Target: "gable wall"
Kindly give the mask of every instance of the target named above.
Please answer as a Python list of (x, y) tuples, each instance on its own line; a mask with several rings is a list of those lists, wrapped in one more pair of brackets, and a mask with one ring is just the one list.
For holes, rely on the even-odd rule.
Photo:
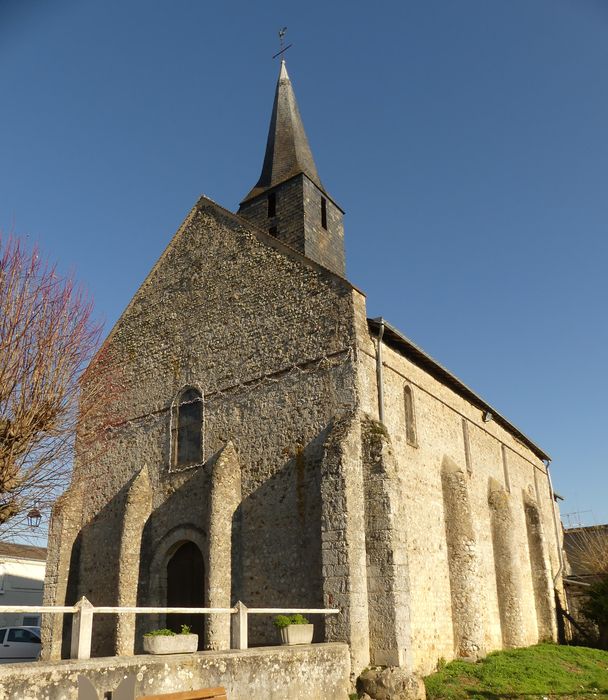
[[(81, 439), (73, 480), (86, 484), (79, 555), (76, 595), (86, 595), (95, 604), (112, 604), (118, 597), (115, 564), (119, 562), (121, 530), (130, 480), (146, 464), (153, 494), (152, 513), (143, 535), (139, 599), (143, 601), (150, 586), (146, 566), (168, 531), (189, 524), (206, 541), (205, 516), (210, 475), (208, 465), (169, 474), (171, 401), (184, 384), (197, 384), (205, 395), (205, 458), (209, 458), (231, 440), (237, 451), (242, 470), (242, 503), (239, 513), (242, 542), (233, 553), (233, 598), (241, 598), (247, 605), (322, 606), (319, 475), (317, 467), (327, 426), (335, 415), (356, 405), (353, 354), (353, 289), (345, 282), (318, 267), (272, 247), (212, 204), (196, 209), (123, 315), (101, 353), (98, 367), (89, 373), (90, 384), (112, 387), (111, 396), (97, 398), (93, 442)], [(269, 621), (257, 616), (250, 631), (252, 642), (275, 635)], [(98, 615), (97, 629), (105, 631), (96, 653), (108, 653), (113, 622)], [(109, 421), (114, 425), (108, 432), (100, 428)]]
[[(438, 658), (454, 658), (456, 641), (452, 620), (452, 599), (446, 537), (446, 508), (442, 486), (442, 471), (447, 463), (455, 465), (467, 473), (462, 417), (468, 420), (472, 474), (466, 478), (480, 567), (477, 587), (479, 598), (475, 603), (481, 611), (481, 639), (486, 651), (503, 647), (497, 591), (494, 548), (488, 499), (491, 478), (504, 486), (502, 445), (506, 445), (511, 493), (508, 499), (514, 522), (512, 546), (518, 552), (514, 566), (518, 571), (522, 620), (520, 644), (531, 644), (539, 640), (523, 499), (524, 490), (540, 503), (542, 527), (553, 573), (558, 567), (550, 498), (545, 466), (528, 448), (494, 422), (484, 423), (479, 410), (397, 352), (383, 343), (385, 424), (407, 485), (402, 494), (402, 510), (395, 515), (407, 536), (411, 601), (411, 628), (414, 668), (425, 673), (433, 671)], [(378, 418), (375, 345), (369, 335), (361, 333), (360, 372), (361, 410)], [(417, 448), (408, 444), (405, 431), (405, 409), (403, 391), (406, 382), (412, 386), (417, 433)]]

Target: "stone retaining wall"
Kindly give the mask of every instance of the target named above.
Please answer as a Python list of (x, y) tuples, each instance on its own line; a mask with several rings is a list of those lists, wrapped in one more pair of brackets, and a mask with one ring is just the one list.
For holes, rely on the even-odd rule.
[(78, 696), (78, 675), (86, 676), (98, 690), (101, 698), (105, 692), (114, 690), (123, 679), (133, 674), (137, 676), (136, 696), (184, 691), (208, 687), (224, 686), (229, 700), (342, 700), (348, 699), (350, 667), (349, 652), (347, 644), (331, 643), (283, 647), (265, 647), (239, 651), (203, 652), (188, 655), (115, 657), (99, 658), (81, 661), (63, 661), (5, 665), (0, 668), (0, 700), (76, 700)]

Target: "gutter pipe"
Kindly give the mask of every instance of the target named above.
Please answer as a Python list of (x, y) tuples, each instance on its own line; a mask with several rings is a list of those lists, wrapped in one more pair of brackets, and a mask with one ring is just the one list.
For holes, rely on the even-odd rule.
[(586, 587), (591, 587), (592, 585), (591, 583), (579, 581), (565, 577), (563, 580), (565, 584), (573, 585), (577, 586)]
[(557, 581), (564, 569), (564, 562), (562, 548), (560, 541), (559, 529), (557, 520), (555, 500), (549, 465), (551, 461), (547, 459), (545, 462), (547, 478), (549, 486), (555, 534), (558, 554), (559, 566), (557, 573), (553, 576), (553, 586), (556, 587)]

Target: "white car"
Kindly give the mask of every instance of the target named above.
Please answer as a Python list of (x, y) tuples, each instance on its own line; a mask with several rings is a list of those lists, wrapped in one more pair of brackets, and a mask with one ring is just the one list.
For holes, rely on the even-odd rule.
[(41, 646), (40, 627), (32, 626), (17, 626), (0, 628), (0, 663), (8, 663), (37, 660), (40, 654)]

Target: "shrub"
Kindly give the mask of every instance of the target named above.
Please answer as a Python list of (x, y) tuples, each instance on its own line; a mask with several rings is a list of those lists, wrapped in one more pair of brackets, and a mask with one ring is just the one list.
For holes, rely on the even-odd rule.
[[(162, 629), (153, 630), (144, 634), (144, 636), (175, 636), (178, 634), (172, 630), (165, 628), (160, 628)], [(191, 626), (182, 624), (179, 634), (184, 635), (191, 634)]]
[(274, 618), (273, 623), (277, 629), (281, 629), (293, 624), (310, 624), (307, 618), (300, 614), (294, 614), (292, 615), (278, 615)]
[(599, 646), (603, 649), (608, 649), (608, 576), (595, 583), (588, 589), (587, 598), (582, 608), (583, 614), (591, 621), (597, 625), (599, 632)]

